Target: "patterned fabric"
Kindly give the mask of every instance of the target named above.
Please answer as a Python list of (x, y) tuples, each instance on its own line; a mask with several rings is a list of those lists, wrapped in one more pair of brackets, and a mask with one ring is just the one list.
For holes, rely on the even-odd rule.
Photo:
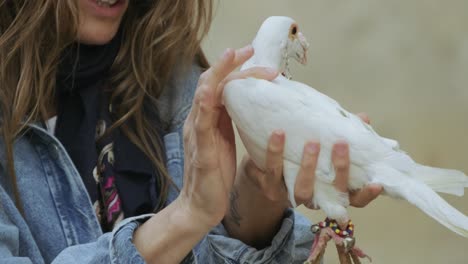
[[(112, 115), (109, 102), (111, 87), (108, 82), (112, 66), (120, 48), (121, 34), (118, 34), (109, 44), (97, 46), (93, 45), (74, 44), (64, 51), (57, 76), (57, 105), (58, 115), (55, 135), (64, 146), (81, 176), (98, 217), (105, 232), (112, 230), (115, 224), (124, 218), (153, 212), (158, 203), (158, 178), (161, 177), (145, 154), (126, 137), (119, 128), (110, 132), (106, 130), (114, 123), (115, 119)], [(159, 122), (155, 117), (154, 125), (158, 126)]]
[(115, 156), (114, 153), (114, 145), (110, 136), (105, 134), (107, 130), (107, 126), (110, 122), (109, 115), (107, 109), (103, 107), (100, 115), (102, 119), (97, 122), (96, 131), (96, 147), (99, 154), (96, 166), (93, 170), (93, 175), (98, 188), (99, 197), (94, 204), (95, 210), (103, 230), (112, 230), (114, 226), (124, 218), (124, 215), (121, 206), (121, 202), (116, 183), (116, 173), (114, 169)]

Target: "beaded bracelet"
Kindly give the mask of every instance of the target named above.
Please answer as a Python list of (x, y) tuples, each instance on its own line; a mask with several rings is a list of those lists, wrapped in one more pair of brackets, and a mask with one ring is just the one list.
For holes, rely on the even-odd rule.
[(347, 226), (345, 230), (341, 230), (336, 220), (331, 220), (333, 219), (326, 218), (325, 220), (319, 223), (319, 225), (321, 228), (330, 227), (335, 233), (341, 237), (352, 237), (354, 232), (354, 224), (349, 219)]

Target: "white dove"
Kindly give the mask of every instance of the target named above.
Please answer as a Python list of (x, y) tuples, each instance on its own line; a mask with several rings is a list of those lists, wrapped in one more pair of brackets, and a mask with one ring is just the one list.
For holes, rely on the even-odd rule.
[(255, 51), (254, 56), (243, 65), (242, 70), (257, 66), (274, 68), (285, 75), (270, 81), (251, 78), (231, 81), (225, 87), (223, 95), (224, 104), (230, 116), (236, 125), (241, 138), (250, 156), (260, 168), (264, 167), (268, 139), (274, 130), (280, 129), (284, 130), (286, 137), (284, 156), (283, 174), (291, 203), (295, 206), (294, 191), (296, 177), (300, 168), (303, 146), (308, 140), (320, 140), (321, 150), (317, 166), (313, 201), (314, 205), (324, 210), (328, 217), (335, 219), (340, 223), (346, 223), (349, 219), (346, 207), (349, 205), (348, 197), (338, 192), (333, 185), (335, 174), (331, 159), (332, 146), (337, 141), (343, 139), (349, 143), (350, 163), (349, 187), (351, 191), (363, 188), (367, 184), (374, 183), (382, 185), (385, 193), (391, 197), (405, 199), (451, 230), (468, 238), (468, 218), (444, 201), (436, 192), (443, 192), (461, 196), (468, 185), (468, 177), (460, 171), (427, 167), (414, 162), (409, 155), (400, 150), (398, 142), (380, 136), (357, 116), (347, 111), (331, 98), (304, 84), (288, 79), (288, 59), (292, 58), (305, 64), (308, 44), (294, 20), (287, 17), (270, 17), (264, 22), (252, 44)]

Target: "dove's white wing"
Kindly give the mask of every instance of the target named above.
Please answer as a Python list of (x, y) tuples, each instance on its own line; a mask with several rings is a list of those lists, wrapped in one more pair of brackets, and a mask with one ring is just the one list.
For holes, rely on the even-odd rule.
[[(236, 80), (229, 83), (225, 88), (225, 103), (231, 116), (242, 134), (243, 140), (248, 137), (249, 144), (253, 144), (262, 149), (257, 155), (264, 155), (269, 135), (276, 129), (284, 129), (286, 136), (285, 159), (300, 165), (304, 143), (309, 140), (319, 140), (321, 144), (321, 154), (319, 160), (318, 171), (322, 170), (322, 177), (334, 177), (330, 162), (332, 145), (339, 139), (345, 139), (350, 144), (350, 155), (352, 166), (351, 170), (357, 172), (362, 171), (362, 167), (376, 160), (387, 159), (391, 156), (396, 156), (402, 167), (410, 166), (411, 160), (402, 159), (400, 155), (396, 155), (392, 145), (386, 140), (377, 135), (372, 128), (358, 117), (342, 108), (337, 102), (327, 96), (304, 84), (279, 77), (273, 82), (255, 79)], [(351, 179), (350, 186), (357, 188), (372, 179), (357, 179)], [(334, 179), (322, 179), (330, 183)], [(364, 177), (361, 173), (350, 173)], [(258, 160), (265, 160), (261, 156)]]

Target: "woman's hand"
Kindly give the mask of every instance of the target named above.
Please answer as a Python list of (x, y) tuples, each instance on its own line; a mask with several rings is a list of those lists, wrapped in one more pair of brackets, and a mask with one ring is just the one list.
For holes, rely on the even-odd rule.
[[(284, 211), (289, 205), (287, 190), (283, 178), (283, 156), (285, 136), (283, 131), (279, 130), (273, 133), (269, 140), (266, 158), (266, 171), (260, 170), (250, 158), (244, 158), (239, 169), (231, 201), (231, 208), (223, 222), (231, 235), (257, 247), (263, 247), (269, 244), (280, 226)], [(303, 151), (303, 156), (299, 173), (296, 179), (295, 190), (295, 199), (298, 205), (303, 204), (308, 208), (315, 209), (312, 202), (315, 179), (315, 171), (320, 150), (319, 142), (311, 141), (305, 144)], [(349, 150), (346, 142), (338, 142), (333, 146), (332, 161), (336, 172), (335, 187), (341, 192), (348, 192), (349, 164)], [(382, 187), (377, 185), (369, 185), (361, 190), (350, 193), (350, 205), (357, 207), (364, 207), (378, 196), (382, 192)], [(370, 119), (364, 114), (358, 114), (368, 124)]]
[(138, 228), (134, 236), (134, 243), (136, 247), (148, 263), (180, 263), (188, 253), (203, 237), (209, 230), (220, 222), (224, 216), (229, 204), (228, 199), (233, 185), (236, 168), (234, 133), (230, 119), (221, 101), (224, 84), (231, 80), (252, 77), (271, 80), (277, 77), (278, 73), (270, 69), (264, 68), (252, 68), (245, 71), (232, 73), (232, 71), (249, 59), (254, 54), (251, 45), (238, 50), (227, 50), (220, 60), (200, 76), (191, 111), (185, 123), (184, 130), (184, 150), (185, 156), (184, 185), (178, 198)]
[(278, 73), (272, 69), (262, 68), (253, 68), (240, 72), (231, 73), (234, 69), (241, 65), (254, 54), (251, 45), (237, 51), (227, 50), (219, 62), (201, 75), (195, 95), (193, 105), (184, 127), (184, 149), (185, 154), (184, 183), (179, 199), (186, 208), (191, 216), (200, 223), (211, 228), (218, 224), (224, 216), (229, 204), (229, 197), (236, 173), (236, 159), (234, 133), (231, 121), (222, 103), (222, 96), (224, 85), (231, 80), (252, 77), (269, 80), (276, 78)]

